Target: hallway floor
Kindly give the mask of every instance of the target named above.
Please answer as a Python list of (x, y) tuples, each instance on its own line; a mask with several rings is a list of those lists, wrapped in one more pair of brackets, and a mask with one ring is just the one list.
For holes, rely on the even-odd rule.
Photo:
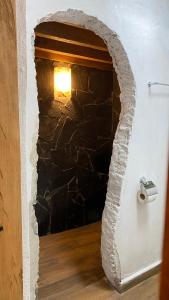
[(75, 229), (55, 234), (48, 235), (40, 238), (40, 274), (38, 294), (38, 299), (55, 300), (136, 300), (158, 300), (159, 275), (156, 275), (148, 279), (120, 295), (110, 287), (106, 280), (101, 266), (100, 249), (100, 237), (101, 235), (100, 222), (92, 224)]

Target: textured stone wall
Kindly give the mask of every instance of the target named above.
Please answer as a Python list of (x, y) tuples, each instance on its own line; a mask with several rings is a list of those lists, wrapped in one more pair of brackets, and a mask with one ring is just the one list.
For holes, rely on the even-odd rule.
[(72, 96), (69, 102), (65, 102), (61, 99), (53, 100), (53, 72), (54, 62), (42, 59), (36, 59), (36, 65), (39, 107), (40, 115), (39, 136), (37, 146), (39, 157), (37, 169), (38, 173), (37, 198), (37, 203), (35, 209), (39, 227), (39, 234), (43, 235), (49, 232), (57, 232), (94, 222), (100, 219), (103, 211), (106, 195), (109, 167), (112, 150), (112, 145), (119, 118), (120, 109), (121, 109), (119, 97), (120, 91), (115, 71), (111, 72), (98, 70), (75, 65), (72, 66)]

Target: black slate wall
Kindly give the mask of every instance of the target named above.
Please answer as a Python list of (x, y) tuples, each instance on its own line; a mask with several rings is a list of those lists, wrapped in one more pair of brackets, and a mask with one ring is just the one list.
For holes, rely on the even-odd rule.
[[(39, 235), (57, 232), (65, 230), (94, 222), (102, 218), (101, 217), (105, 201), (109, 167), (112, 150), (112, 144), (119, 118), (120, 108), (119, 92), (120, 92), (115, 72), (103, 71), (84, 67), (76, 65), (72, 65), (72, 95), (71, 99), (68, 103), (58, 100), (53, 100), (53, 62), (42, 59), (36, 59), (37, 82), (38, 88), (39, 110), (39, 117), (40, 121), (39, 128), (39, 136), (37, 147), (39, 158), (37, 166), (38, 175), (37, 194), (37, 202), (35, 209), (39, 227)], [(113, 105), (110, 98), (113, 90)]]

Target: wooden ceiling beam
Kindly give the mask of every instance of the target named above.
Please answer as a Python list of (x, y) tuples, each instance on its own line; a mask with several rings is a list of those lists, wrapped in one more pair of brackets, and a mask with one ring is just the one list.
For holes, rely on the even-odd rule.
[(35, 47), (46, 49), (59, 52), (63, 52), (67, 54), (76, 55), (82, 57), (86, 57), (94, 59), (99, 60), (106, 62), (112, 63), (112, 59), (108, 52), (103, 51), (86, 47), (82, 46), (78, 46), (73, 44), (69, 44), (61, 41), (49, 39), (48, 38), (40, 37), (37, 36), (35, 42)]
[(92, 48), (108, 52), (107, 47), (102, 39), (97, 35), (93, 32), (84, 28), (75, 26), (70, 24), (66, 24), (57, 22), (45, 22), (40, 24), (36, 27), (35, 32), (37, 36), (46, 37), (47, 37), (51, 39), (55, 39), (69, 43), (75, 44), (77, 45), (81, 45), (85, 47)]
[(56, 51), (45, 49), (40, 48), (36, 47), (35, 50), (35, 56), (36, 58), (40, 58), (52, 60), (54, 61), (65, 62), (67, 63), (80, 65), (92, 68), (94, 68), (102, 70), (107, 70), (112, 71), (113, 67), (112, 63), (104, 61), (101, 61), (93, 58), (81, 57), (76, 55), (72, 55), (68, 53), (64, 53)]
[(49, 39), (58, 41), (66, 43), (75, 45), (80, 46), (81, 46), (94, 49), (103, 51), (109, 53), (107, 48), (100, 47), (95, 45), (85, 43), (78, 41), (71, 40), (67, 38), (67, 39), (60, 37), (47, 34), (37, 32), (36, 35), (36, 37), (40, 37)]

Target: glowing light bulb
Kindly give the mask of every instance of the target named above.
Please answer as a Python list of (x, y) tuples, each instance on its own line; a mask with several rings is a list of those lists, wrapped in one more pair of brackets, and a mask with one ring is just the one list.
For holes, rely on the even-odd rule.
[(71, 95), (71, 68), (67, 67), (55, 67), (54, 70), (54, 98), (56, 99), (59, 97), (70, 97)]

